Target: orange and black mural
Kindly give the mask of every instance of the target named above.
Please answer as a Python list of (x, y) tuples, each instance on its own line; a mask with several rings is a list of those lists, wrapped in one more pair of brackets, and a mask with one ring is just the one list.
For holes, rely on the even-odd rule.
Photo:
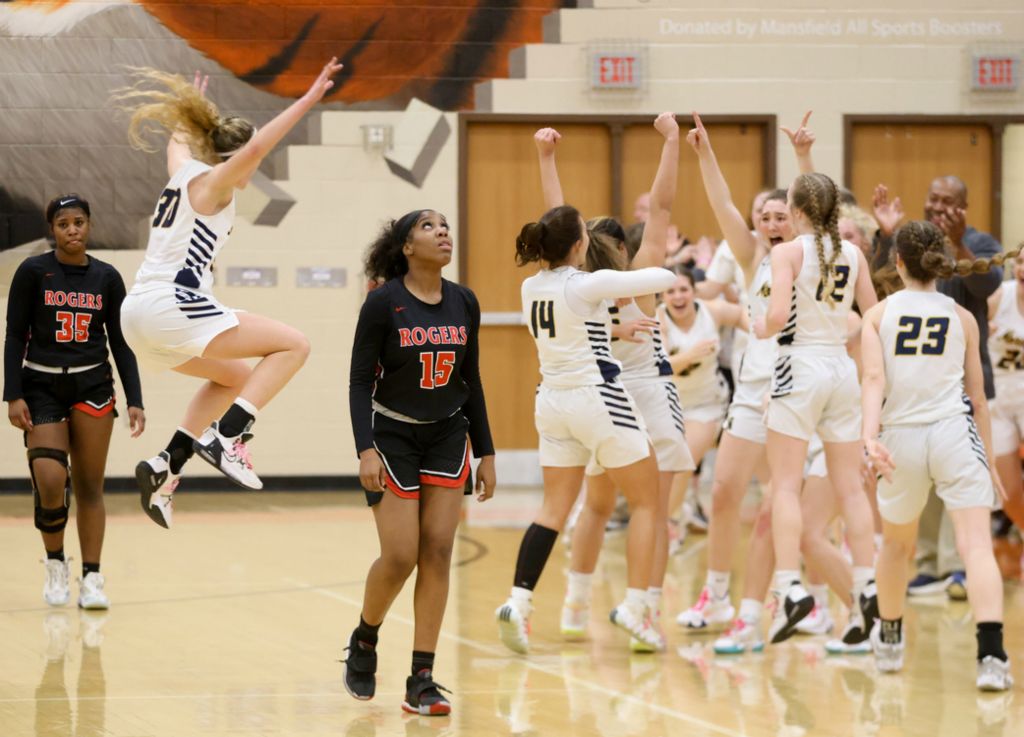
[(90, 191), (99, 211), (119, 215), (97, 224), (93, 231), (95, 246), (136, 247), (136, 221), (148, 213), (159, 173), (147, 159), (127, 147), (123, 124), (119, 124), (109, 106), (109, 91), (126, 83), (125, 66), (149, 66), (188, 74), (198, 68), (210, 74), (215, 98), (222, 107), (260, 124), (301, 94), (327, 58), (336, 54), (346, 65), (325, 103), (331, 109), (403, 109), (413, 97), (444, 110), (473, 109), (475, 84), (508, 74), (508, 52), (520, 45), (542, 41), (543, 18), (555, 9), (577, 5), (569, 0), (208, 0), (0, 0), (0, 63), (5, 79), (0, 99), (0, 250), (43, 236), (41, 207), (56, 190)]

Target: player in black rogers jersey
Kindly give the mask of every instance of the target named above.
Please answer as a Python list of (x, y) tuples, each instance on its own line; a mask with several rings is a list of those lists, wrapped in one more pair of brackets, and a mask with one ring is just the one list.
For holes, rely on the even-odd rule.
[(360, 460), (360, 478), (376, 520), (381, 552), (368, 574), (359, 626), (351, 634), (344, 681), (347, 691), (359, 700), (374, 697), (377, 633), (392, 602), (415, 567), (417, 574), (415, 597), (416, 618), (412, 662), (403, 709), (423, 715), (446, 715), (451, 707), (432, 678), (434, 653), (446, 604), (451, 553), (462, 504), (462, 491), (469, 473), (469, 437), (474, 455), (481, 459), (477, 471), (477, 497), (480, 502), (492, 497), (495, 484), (494, 454), (479, 371), (478, 338), (480, 307), (472, 291), (442, 278), (441, 269), (451, 261), (452, 245), (445, 216), (431, 210), (418, 210), (390, 223), (368, 250), (365, 275), (374, 283), (383, 283), (369, 293), (359, 315), (352, 354), (349, 397), (353, 431)]
[(56, 246), (55, 250), (24, 260), (12, 279), (7, 310), (3, 400), (8, 403), (9, 422), (24, 432), (33, 491), (35, 527), (40, 530), (47, 556), (44, 601), (58, 607), (69, 601), (69, 566), (62, 548), (72, 488), (78, 503), (77, 523), (83, 562), (78, 605), (88, 609), (106, 609), (109, 605), (99, 567), (105, 527), (103, 492), (106, 459), (116, 411), (112, 373), (108, 358), (108, 340), (127, 398), (132, 437), (142, 434), (145, 424), (137, 362), (121, 333), (119, 311), (126, 290), (120, 274), (112, 266), (86, 254), (90, 225), (90, 207), (84, 199), (72, 194), (54, 199), (45, 212)]

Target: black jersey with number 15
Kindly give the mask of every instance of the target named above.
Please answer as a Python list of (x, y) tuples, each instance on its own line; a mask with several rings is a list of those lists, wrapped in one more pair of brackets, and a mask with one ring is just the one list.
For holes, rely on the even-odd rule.
[(350, 374), (350, 409), (357, 452), (373, 447), (372, 406), (374, 402), (392, 412), (423, 423), (443, 420), (461, 410), (470, 423), (469, 434), (475, 456), (492, 455), (493, 450), (479, 371), (478, 333), (480, 321), (479, 303), (470, 289), (442, 279), (442, 300), (436, 304), (425, 303), (411, 294), (399, 277), (370, 292), (361, 309), (355, 333)]

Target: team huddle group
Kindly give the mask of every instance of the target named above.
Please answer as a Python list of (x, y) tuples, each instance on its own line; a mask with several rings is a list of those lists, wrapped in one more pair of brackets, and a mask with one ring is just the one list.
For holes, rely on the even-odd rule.
[[(998, 280), (1004, 254), (975, 259), (962, 242), (965, 192), (955, 179), (937, 180), (929, 219), (889, 227), (868, 254), (839, 235), (842, 193), (829, 177), (812, 171), (810, 129), (788, 130), (804, 171), (788, 189), (764, 192), (755, 201), (752, 232), (733, 203), (700, 118), (686, 138), (699, 160), (707, 194), (728, 244), (720, 245), (708, 280), (698, 283), (687, 268), (666, 269), (681, 136), (674, 114), (662, 113), (653, 124), (664, 140), (644, 227), (627, 232), (612, 218), (585, 219), (563, 199), (554, 156), (560, 135), (548, 127), (535, 134), (547, 213), (523, 227), (514, 245), (517, 262), (542, 266), (522, 283), (523, 317), (536, 342), (542, 377), (535, 400), (545, 498), (519, 549), (510, 596), (496, 611), (501, 640), (517, 653), (528, 653), (533, 590), (587, 480), (572, 533), (572, 562), (560, 626), (565, 637), (583, 638), (589, 626), (590, 583), (617, 492), (629, 502), (626, 596), (610, 615), (639, 653), (665, 650), (659, 601), (670, 549), (670, 518), (702, 458), (716, 443), (707, 582), (696, 604), (678, 618), (689, 629), (729, 624), (715, 651), (735, 654), (764, 648), (761, 608), (771, 588), (777, 604), (766, 637), (775, 644), (803, 629), (829, 631), (826, 585), (849, 608), (848, 625), (827, 647), (836, 653), (874, 650), (880, 670), (900, 670), (904, 656), (903, 603), (918, 518), (933, 487), (953, 520), (978, 630), (978, 688), (1005, 691), (1012, 683), (1002, 640), (1002, 585), (989, 534), (989, 513), (1000, 495), (1007, 510), (1020, 508), (1020, 466), (1009, 495), (995, 473), (995, 456), (1016, 451), (1023, 414), (1006, 405), (994, 445), (988, 398), (993, 395), (986, 340), (989, 317), (945, 295), (977, 294), (979, 280)], [(139, 369), (171, 370), (202, 380), (166, 448), (135, 467), (143, 511), (160, 526), (172, 527), (173, 499), (186, 463), (195, 453), (244, 488), (261, 489), (248, 449), (257, 414), (303, 366), (311, 346), (300, 332), (271, 318), (230, 308), (214, 296), (211, 266), (233, 230), (236, 190), (245, 187), (262, 160), (323, 96), (342, 67), (332, 58), (303, 96), (261, 128), (219, 111), (206, 95), (207, 79), (139, 69), (137, 83), (113, 96), (130, 114), (131, 143), (150, 151), (151, 131), (165, 132), (168, 181), (156, 203), (145, 258), (129, 291), (114, 268), (87, 254), (91, 206), (77, 193), (56, 197), (45, 211), (55, 250), (25, 260), (11, 281), (4, 352), (4, 394), (11, 424), (24, 433), (33, 488), (34, 519), (46, 551), (44, 600), (55, 607), (70, 601), (70, 560), (64, 553), (64, 533), (74, 496), (82, 555), (79, 607), (109, 607), (100, 561), (105, 525), (103, 481), (115, 410), (111, 354), (123, 383), (133, 437), (145, 428)], [(380, 554), (368, 571), (359, 623), (350, 636), (343, 680), (347, 692), (364, 701), (375, 696), (379, 629), (404, 583), (415, 572), (413, 652), (402, 709), (423, 715), (448, 715), (452, 706), (433, 676), (434, 656), (447, 601), (451, 556), (465, 492), (485, 502), (496, 488), (494, 452), (479, 368), (480, 307), (473, 292), (440, 276), (453, 257), (446, 216), (425, 208), (388, 222), (366, 252), (365, 273), (372, 287), (360, 311), (352, 351), (349, 400), (361, 482), (379, 534)], [(1024, 269), (1019, 258), (1013, 277), (991, 299), (999, 395), (1023, 397)], [(767, 490), (752, 535), (738, 617), (729, 599), (731, 558), (740, 534), (740, 506), (754, 474)], [(719, 367), (722, 329), (736, 330), (732, 399)], [(828, 536), (839, 516), (849, 560)], [(881, 190), (877, 196), (886, 213), (899, 210)], [(883, 540), (876, 559), (874, 506)], [(475, 484), (469, 484), (471, 454), (479, 459)]]

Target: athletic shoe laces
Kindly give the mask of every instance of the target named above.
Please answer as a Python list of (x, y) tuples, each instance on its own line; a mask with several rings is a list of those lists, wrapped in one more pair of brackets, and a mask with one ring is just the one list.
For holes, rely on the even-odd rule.
[(253, 468), (250, 454), (247, 446), (240, 437), (234, 441), (233, 448), (233, 452), (238, 459), (244, 466), (250, 470)]

